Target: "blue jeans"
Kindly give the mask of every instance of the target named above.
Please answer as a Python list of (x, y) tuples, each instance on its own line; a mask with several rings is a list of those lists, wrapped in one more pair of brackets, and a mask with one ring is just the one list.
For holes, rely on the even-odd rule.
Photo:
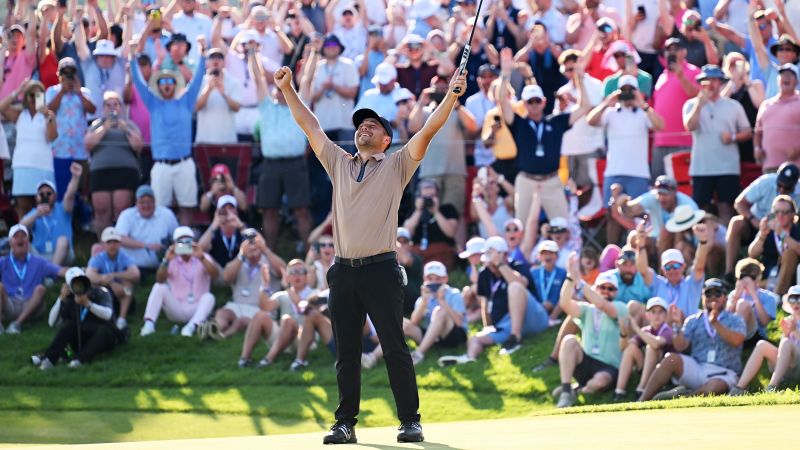
[[(530, 293), (528, 293), (527, 305), (522, 330), (522, 336), (534, 335), (542, 332), (548, 328), (549, 315), (540, 302)], [(506, 314), (498, 323), (494, 324), (496, 331), (489, 334), (495, 344), (503, 344), (511, 335), (511, 319), (510, 314)]]
[(649, 190), (649, 180), (650, 179), (623, 175), (621, 176), (611, 176), (605, 177), (604, 181), (603, 190), (605, 205), (608, 205), (611, 198), (611, 187), (615, 182), (621, 185), (624, 193), (630, 196), (631, 198), (635, 198), (645, 193)]

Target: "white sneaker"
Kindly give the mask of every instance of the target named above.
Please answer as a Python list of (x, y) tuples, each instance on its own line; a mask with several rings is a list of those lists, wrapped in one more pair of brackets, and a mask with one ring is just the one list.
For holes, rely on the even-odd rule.
[(80, 361), (76, 359), (75, 359), (71, 361), (70, 362), (67, 367), (71, 369), (79, 368), (82, 365)]
[(21, 326), (16, 322), (11, 322), (5, 332), (10, 335), (17, 335), (21, 334)]
[(142, 327), (140, 332), (140, 336), (144, 337), (152, 334), (155, 333), (155, 325), (153, 321), (147, 320)]
[(425, 357), (425, 355), (417, 351), (415, 351), (410, 354), (412, 361), (413, 365), (417, 365), (423, 361)]
[(118, 318), (116, 321), (116, 326), (119, 330), (123, 330), (128, 327), (128, 324), (126, 319), (124, 318)]
[(31, 361), (34, 366), (39, 366), (41, 363), (44, 357), (38, 354), (35, 354), (31, 356)]
[(471, 358), (466, 354), (460, 355), (449, 355), (440, 357), (437, 364), (441, 367), (464, 364), (476, 361)]
[(196, 327), (193, 323), (187, 323), (181, 330), (181, 336), (186, 337), (191, 337), (195, 334)]
[(562, 319), (548, 319), (548, 328), (560, 325), (562, 323)]
[(304, 361), (297, 359), (295, 359), (290, 366), (289, 370), (292, 371), (297, 371), (308, 367), (309, 364), (308, 361)]
[(575, 404), (577, 397), (573, 389), (568, 391), (563, 391), (560, 393), (558, 401), (556, 407), (559, 408), (571, 407)]
[(377, 358), (370, 353), (362, 353), (361, 359), (361, 363), (362, 369), (366, 369), (368, 370), (374, 368), (377, 363)]
[(43, 358), (39, 367), (40, 370), (45, 371), (53, 368), (54, 366), (50, 361), (48, 358)]

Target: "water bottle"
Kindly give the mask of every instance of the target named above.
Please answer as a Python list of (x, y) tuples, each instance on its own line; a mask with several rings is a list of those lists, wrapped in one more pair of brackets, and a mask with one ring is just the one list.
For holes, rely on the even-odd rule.
[(766, 283), (766, 289), (771, 292), (775, 292), (777, 284), (778, 276), (778, 267), (774, 266), (770, 271)]

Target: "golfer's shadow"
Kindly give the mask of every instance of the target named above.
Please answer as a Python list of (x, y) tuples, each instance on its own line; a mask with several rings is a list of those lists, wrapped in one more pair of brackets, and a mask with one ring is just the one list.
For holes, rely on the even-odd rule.
[(409, 443), (404, 445), (384, 445), (380, 444), (358, 443), (357, 446), (382, 450), (396, 450), (419, 449), (429, 449), (433, 450), (438, 449), (457, 449), (456, 447), (452, 447), (446, 444), (440, 443), (430, 442)]

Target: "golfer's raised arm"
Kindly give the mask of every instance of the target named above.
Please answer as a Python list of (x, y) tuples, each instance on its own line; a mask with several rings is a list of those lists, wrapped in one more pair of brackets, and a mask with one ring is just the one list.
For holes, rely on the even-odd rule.
[(299, 97), (292, 83), (293, 76), (291, 71), (288, 67), (284, 66), (274, 73), (274, 81), (283, 94), (295, 121), (302, 128), (308, 139), (312, 149), (317, 156), (319, 157), (328, 139), (321, 127), (316, 117), (302, 101)]
[(446, 96), (430, 115), (423, 126), (409, 141), (407, 145), (412, 159), (419, 161), (423, 159), (430, 143), (434, 136), (446, 122), (452, 111), (454, 106), (458, 99), (466, 90), (466, 71), (460, 75), (455, 74), (451, 80)]

